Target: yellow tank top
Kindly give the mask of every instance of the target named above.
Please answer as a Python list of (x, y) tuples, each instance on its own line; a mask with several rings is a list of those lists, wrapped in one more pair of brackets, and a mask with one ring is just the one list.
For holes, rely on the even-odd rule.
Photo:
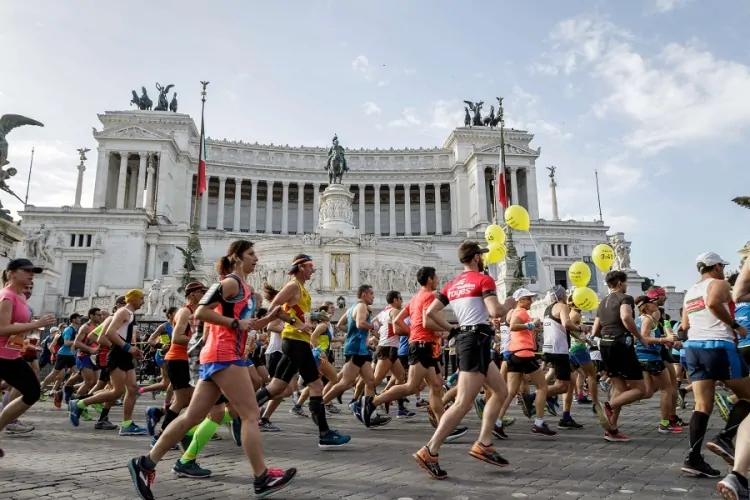
[[(310, 313), (311, 307), (311, 298), (304, 286), (297, 281), (293, 280), (298, 286), (300, 290), (300, 297), (298, 301), (294, 306), (284, 305), (284, 312), (293, 318), (298, 322), (305, 322), (305, 314)], [(310, 338), (309, 334), (300, 331), (290, 324), (286, 323), (281, 334), (282, 338), (304, 341), (309, 342)]]

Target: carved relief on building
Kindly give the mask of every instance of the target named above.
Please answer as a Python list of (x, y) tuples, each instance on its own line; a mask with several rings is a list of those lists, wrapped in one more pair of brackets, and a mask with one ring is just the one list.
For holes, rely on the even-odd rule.
[(350, 290), (350, 254), (331, 254), (330, 269), (330, 279), (331, 289), (336, 290)]

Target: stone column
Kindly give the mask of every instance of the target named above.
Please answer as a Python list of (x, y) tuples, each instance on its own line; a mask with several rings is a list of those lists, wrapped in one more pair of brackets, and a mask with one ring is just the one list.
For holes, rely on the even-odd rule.
[(451, 212), (451, 233), (454, 234), (457, 232), (461, 223), (459, 221), (459, 215), (457, 201), (457, 181), (454, 181), (449, 184), (450, 191), (449, 195), (451, 200), (449, 200)]
[(129, 153), (125, 152), (120, 152), (121, 159), (120, 162), (120, 167), (118, 180), (117, 197), (117, 201), (116, 208), (121, 209), (125, 208), (125, 191), (127, 175), (127, 165), (128, 161)]
[(103, 262), (103, 257), (104, 251), (99, 248), (93, 250), (94, 255), (93, 260), (93, 268), (91, 282), (91, 290), (96, 292), (101, 284), (101, 275)]
[(77, 168), (78, 172), (76, 188), (74, 206), (76, 208), (81, 208), (81, 202), (83, 182), (83, 178), (85, 170), (85, 167), (82, 160), (81, 161)]
[(233, 231), (237, 232), (241, 231), (240, 227), (241, 201), (241, 196), (242, 178), (234, 178), (235, 186), (234, 208), (233, 227)]
[(552, 216), (553, 220), (559, 221), (558, 204), (556, 193), (556, 187), (557, 185), (553, 177), (550, 183), (551, 194)]
[(390, 198), (390, 205), (389, 236), (396, 236), (396, 221), (395, 194), (396, 184), (389, 184)]
[(282, 212), (281, 235), (288, 235), (288, 225), (289, 193), (289, 189), (290, 181), (282, 181)]
[(210, 176), (206, 174), (206, 190), (202, 193), (201, 198), (200, 228), (203, 230), (207, 229), (207, 222), (208, 208), (209, 194)]
[(273, 189), (274, 181), (266, 181), (267, 188), (266, 205), (266, 234), (273, 234)]
[(359, 229), (361, 234), (365, 234), (366, 215), (365, 200), (365, 191), (366, 185), (362, 184), (359, 184)]
[(427, 235), (426, 205), (426, 183), (419, 183), (420, 197), (420, 235)]
[(109, 165), (110, 155), (108, 151), (101, 146), (98, 150), (98, 159), (96, 171), (95, 187), (93, 203), (93, 208), (98, 208), (106, 206), (106, 201), (108, 189), (109, 171)]
[(319, 213), (319, 205), (320, 187), (320, 183), (315, 183), (313, 186), (314, 189), (313, 194), (313, 232), (317, 232), (316, 229), (318, 227)]
[(405, 227), (404, 236), (411, 236), (411, 214), (410, 191), (411, 184), (403, 184), (404, 194), (404, 207)]
[(219, 192), (217, 209), (217, 213), (216, 230), (224, 230), (224, 216), (225, 196), (226, 176), (219, 176)]
[[(146, 212), (150, 214), (152, 208), (153, 198), (155, 183), (155, 169), (153, 165), (153, 161), (149, 161), (148, 166), (146, 172), (146, 198), (144, 202), (144, 207)], [(147, 159), (148, 161), (148, 154)]]
[(147, 175), (147, 164), (148, 152), (139, 152), (139, 166), (137, 175), (136, 192), (136, 201), (135, 208), (141, 208), (144, 206), (143, 199), (146, 180)]
[(382, 235), (381, 230), (381, 218), (380, 195), (380, 186), (381, 185), (377, 184), (373, 186), (374, 188), (374, 234), (378, 236)]
[(156, 257), (156, 243), (148, 243), (148, 256), (146, 270), (147, 275), (146, 276), (146, 280), (153, 280), (155, 276), (154, 272)]
[(257, 179), (251, 179), (251, 193), (250, 216), (250, 221), (249, 232), (254, 234), (257, 230), (257, 207), (258, 181)]
[(517, 175), (518, 167), (510, 167), (511, 175), (511, 204), (515, 205), (520, 204), (518, 193), (518, 188)]
[(435, 216), (436, 226), (435, 235), (442, 235), (442, 217), (441, 194), (440, 190), (442, 185), (439, 183), (434, 184), (435, 194)]
[(304, 234), (304, 198), (305, 182), (298, 182), (297, 185), (298, 192), (297, 211), (297, 229), (296, 234), (300, 235)]

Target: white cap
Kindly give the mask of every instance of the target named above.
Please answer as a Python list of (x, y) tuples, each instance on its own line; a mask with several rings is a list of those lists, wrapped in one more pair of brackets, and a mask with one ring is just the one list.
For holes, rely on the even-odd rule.
[(535, 297), (537, 294), (528, 290), (528, 289), (524, 288), (520, 288), (513, 293), (513, 299), (517, 301), (523, 298), (528, 297)]
[(717, 264), (729, 265), (730, 263), (722, 259), (717, 253), (713, 252), (706, 252), (701, 254), (696, 257), (696, 265), (702, 264), (707, 267), (713, 266)]
[(55, 333), (59, 332), (59, 328), (56, 326), (54, 326), (50, 328), (50, 333)]

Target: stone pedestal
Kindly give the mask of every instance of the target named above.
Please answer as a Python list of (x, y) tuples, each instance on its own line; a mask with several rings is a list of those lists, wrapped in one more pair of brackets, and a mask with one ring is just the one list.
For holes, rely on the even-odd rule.
[(348, 188), (340, 184), (332, 184), (325, 189), (320, 198), (317, 232), (325, 236), (339, 236), (344, 237), (357, 235), (357, 230), (353, 223), (353, 216), (352, 203), (354, 198), (354, 194), (350, 192)]
[(636, 270), (632, 269), (624, 269), (623, 271), (625, 272), (628, 278), (627, 289), (627, 294), (635, 298), (641, 295), (644, 295), (644, 291), (642, 289), (642, 285), (645, 279), (644, 277), (640, 276)]

